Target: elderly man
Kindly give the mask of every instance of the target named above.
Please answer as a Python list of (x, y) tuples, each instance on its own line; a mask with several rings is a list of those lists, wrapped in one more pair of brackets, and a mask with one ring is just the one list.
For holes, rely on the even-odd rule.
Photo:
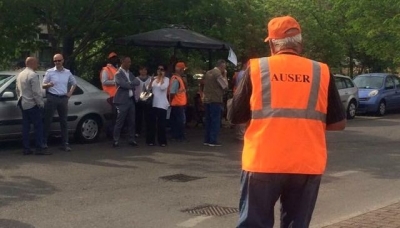
[(132, 146), (137, 146), (135, 139), (135, 104), (136, 100), (134, 91), (136, 86), (140, 85), (139, 81), (129, 70), (131, 65), (131, 61), (130, 57), (121, 57), (121, 66), (117, 72), (115, 76), (115, 81), (117, 88), (117, 90), (113, 101), (116, 107), (117, 113), (117, 118), (113, 136), (114, 141), (113, 143), (113, 147), (119, 147), (120, 133), (127, 117), (129, 127), (129, 144)]
[(281, 206), (281, 228), (295, 227), (304, 228), (309, 227), (317, 197), (322, 175), (326, 167), (327, 153), (325, 138), (325, 130), (344, 130), (346, 121), (345, 114), (335, 83), (326, 64), (317, 62), (300, 56), (302, 49), (302, 40), (300, 24), (290, 16), (272, 18), (268, 25), (268, 36), (266, 40), (269, 44), (273, 56), (250, 60), (242, 82), (234, 95), (231, 116), (232, 121), (235, 125), (251, 121), (245, 134), (242, 158), (242, 168), (240, 210), (238, 228), (258, 227), (269, 228), (274, 227), (274, 205), (280, 198)]
[[(57, 54), (53, 56), (53, 61), (56, 67), (47, 70), (44, 78), (42, 87), (46, 90), (46, 94), (47, 100), (45, 105), (44, 134), (44, 147), (47, 148), (47, 141), (53, 119), (54, 114), (56, 109), (57, 110), (59, 118), (61, 130), (62, 141), (62, 145), (61, 149), (68, 152), (71, 151), (68, 140), (68, 123), (67, 119), (68, 115), (68, 100), (72, 95), (76, 87), (77, 83), (75, 78), (69, 70), (63, 67), (64, 60), (63, 55)], [(72, 87), (68, 90), (69, 85)]]
[(36, 150), (34, 154), (39, 155), (52, 154), (42, 150), (43, 135), (42, 110), (44, 106), (43, 96), (42, 91), (40, 84), (40, 80), (39, 76), (35, 71), (38, 67), (38, 60), (33, 57), (28, 57), (25, 62), (26, 68), (18, 75), (16, 85), (16, 91), (18, 99), (18, 104), (22, 111), (23, 121), (23, 145), (24, 149), (23, 154), (28, 155), (33, 153), (30, 148), (30, 140), (29, 136), (30, 132), (30, 124), (34, 124)]
[(216, 146), (222, 146), (217, 140), (221, 124), (221, 117), (223, 101), (224, 90), (228, 88), (228, 83), (226, 75), (226, 61), (222, 60), (218, 60), (215, 68), (207, 72), (204, 77), (204, 82), (203, 101), (205, 108), (205, 117), (206, 121), (205, 126), (205, 136), (203, 144), (207, 146), (215, 147)]

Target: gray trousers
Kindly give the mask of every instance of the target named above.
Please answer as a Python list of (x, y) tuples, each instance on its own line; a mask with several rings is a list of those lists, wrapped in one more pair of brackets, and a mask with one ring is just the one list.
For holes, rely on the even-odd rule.
[(123, 127), (126, 119), (128, 120), (129, 128), (129, 141), (131, 142), (135, 141), (135, 103), (132, 98), (132, 100), (127, 101), (127, 103), (123, 104), (115, 104), (115, 105), (117, 112), (116, 125), (115, 123), (113, 138), (115, 142), (118, 142), (120, 138), (120, 134)]
[(43, 144), (47, 146), (47, 141), (54, 115), (56, 109), (58, 114), (60, 123), (62, 140), (62, 144), (65, 146), (69, 145), (68, 144), (68, 124), (67, 120), (68, 114), (68, 97), (66, 96), (62, 97), (58, 97), (51, 94), (47, 94), (47, 100), (45, 104), (44, 111), (44, 131)]

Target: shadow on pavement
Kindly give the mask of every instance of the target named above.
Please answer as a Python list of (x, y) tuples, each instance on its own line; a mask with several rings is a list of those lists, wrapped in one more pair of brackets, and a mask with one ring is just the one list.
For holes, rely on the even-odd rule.
[[(0, 175), (0, 207), (16, 202), (31, 201), (36, 200), (42, 197), (53, 194), (58, 190), (47, 182), (30, 177), (22, 176), (13, 176), (6, 178)], [(1, 220), (0, 221), (0, 225), (2, 225)], [(15, 227), (13, 226), (7, 226), (10, 227)]]
[(29, 224), (14, 220), (4, 219), (0, 219), (0, 228), (35, 228), (35, 226)]

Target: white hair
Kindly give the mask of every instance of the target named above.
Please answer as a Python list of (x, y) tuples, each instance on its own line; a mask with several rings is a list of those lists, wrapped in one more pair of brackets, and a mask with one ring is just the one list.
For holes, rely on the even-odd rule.
[(302, 43), (302, 37), (301, 33), (291, 37), (287, 37), (282, 39), (272, 39), (271, 42), (273, 46), (275, 51), (278, 51), (286, 49), (293, 49), (297, 47), (298, 47), (298, 45)]

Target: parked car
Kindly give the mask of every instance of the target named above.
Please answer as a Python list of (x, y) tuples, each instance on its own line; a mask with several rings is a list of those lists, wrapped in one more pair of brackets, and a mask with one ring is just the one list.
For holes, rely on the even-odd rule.
[(335, 83), (337, 88), (339, 92), (340, 97), (346, 111), (347, 119), (351, 119), (355, 118), (356, 114), (356, 111), (359, 103), (358, 88), (355, 86), (350, 77), (345, 76), (336, 74), (338, 75), (334, 75), (335, 77)]
[[(81, 78), (75, 76), (77, 81), (77, 87), (69, 100), (68, 113), (68, 127), (69, 133), (74, 133), (76, 138), (82, 142), (90, 143), (96, 141), (100, 134), (102, 127), (106, 125), (111, 118), (111, 106), (108, 101), (109, 95), (89, 83)], [(21, 110), (17, 107), (16, 84), (16, 78), (19, 72), (15, 71), (7, 72), (0, 72), (0, 140), (20, 138), (22, 133), (22, 115)], [(60, 126), (57, 111), (51, 127), (51, 134), (60, 134)], [(45, 72), (38, 72), (42, 82)], [(45, 98), (45, 92), (43, 89), (43, 95)]]
[(400, 80), (397, 76), (385, 73), (371, 73), (357, 76), (353, 81), (359, 89), (359, 97), (360, 103), (357, 112), (362, 113), (375, 113), (380, 116), (385, 115), (388, 110), (400, 109)]

